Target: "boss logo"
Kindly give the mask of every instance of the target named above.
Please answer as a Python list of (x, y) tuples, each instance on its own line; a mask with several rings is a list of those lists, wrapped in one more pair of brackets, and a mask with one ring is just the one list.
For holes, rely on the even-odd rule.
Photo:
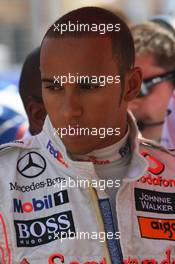
[(68, 211), (52, 215), (48, 217), (35, 219), (27, 221), (21, 221), (15, 220), (14, 223), (15, 229), (16, 231), (17, 247), (34, 247), (39, 245), (46, 244), (54, 240), (55, 240), (55, 233), (59, 234), (58, 235), (57, 239), (61, 237), (61, 233), (64, 232), (64, 234), (68, 237), (72, 236), (71, 235), (75, 236), (75, 228), (71, 211)]

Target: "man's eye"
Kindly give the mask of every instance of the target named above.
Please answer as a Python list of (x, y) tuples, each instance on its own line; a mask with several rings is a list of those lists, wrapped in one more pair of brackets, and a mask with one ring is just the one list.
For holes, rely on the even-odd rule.
[(90, 83), (88, 84), (80, 84), (80, 89), (88, 90), (92, 90), (100, 88), (100, 85), (96, 84), (92, 84)]
[(58, 83), (54, 83), (48, 86), (46, 86), (46, 88), (54, 91), (61, 90), (64, 88)]

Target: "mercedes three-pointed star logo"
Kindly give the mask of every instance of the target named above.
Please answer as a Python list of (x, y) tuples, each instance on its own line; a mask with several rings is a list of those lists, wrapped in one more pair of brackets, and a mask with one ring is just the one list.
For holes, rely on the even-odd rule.
[(17, 169), (19, 173), (25, 177), (30, 178), (34, 178), (38, 176), (44, 172), (46, 167), (46, 162), (44, 158), (38, 153), (33, 151), (26, 154), (21, 158), (18, 160), (17, 165)]

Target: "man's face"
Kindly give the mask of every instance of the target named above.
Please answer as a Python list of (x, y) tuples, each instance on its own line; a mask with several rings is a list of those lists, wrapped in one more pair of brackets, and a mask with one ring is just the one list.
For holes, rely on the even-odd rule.
[[(86, 85), (74, 83), (64, 83), (61, 88), (58, 85), (58, 90), (54, 90), (53, 82), (42, 81), (42, 90), (45, 107), (54, 128), (64, 128), (70, 126), (74, 126), (78, 123), (80, 128), (115, 128), (119, 127), (121, 132), (120, 136), (113, 135), (102, 138), (98, 136), (87, 135), (77, 136), (65, 136), (61, 139), (69, 152), (73, 154), (80, 154), (87, 153), (93, 150), (107, 146), (118, 141), (123, 136), (126, 131), (126, 115), (127, 103), (123, 99), (120, 105), (121, 89), (121, 84), (114, 83), (103, 86), (93, 85)], [(70, 74), (74, 76), (94, 76), (109, 75), (114, 77), (119, 75), (119, 70), (112, 54), (111, 44), (111, 40), (106, 37), (102, 39), (95, 37), (84, 37), (75, 39), (68, 37), (60, 39), (46, 39), (43, 44), (41, 55), (41, 78), (54, 80), (54, 76), (67, 76)]]
[[(173, 85), (171, 81), (167, 80), (166, 80), (151, 87), (150, 91), (147, 96), (139, 97), (130, 102), (129, 107), (131, 109), (135, 116), (138, 121), (142, 121), (149, 124), (149, 123), (160, 122), (164, 120), (164, 116), (165, 116), (168, 103), (169, 100), (172, 93)], [(153, 55), (149, 54), (145, 55), (141, 55), (136, 57), (136, 66), (138, 66), (142, 68), (143, 76), (143, 81), (163, 74), (167, 72), (166, 70), (156, 65), (156, 63)]]

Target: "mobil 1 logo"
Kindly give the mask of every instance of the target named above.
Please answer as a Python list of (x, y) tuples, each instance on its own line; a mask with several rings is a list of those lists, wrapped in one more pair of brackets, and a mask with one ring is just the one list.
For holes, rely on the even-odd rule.
[[(14, 223), (16, 234), (17, 247), (33, 247), (49, 243), (54, 240), (60, 238), (62, 233), (68, 238), (72, 236), (76, 237), (75, 236), (75, 228), (72, 213), (71, 211), (67, 211), (56, 214), (47, 217), (29, 220), (15, 220)], [(56, 232), (57, 236), (55, 238), (55, 234)]]
[(52, 208), (56, 206), (62, 205), (69, 202), (69, 200), (67, 190), (65, 190), (52, 194), (44, 195), (44, 196), (38, 199), (37, 200), (34, 196), (31, 200), (25, 201), (25, 202), (19, 199), (14, 198), (13, 200), (14, 210), (15, 213), (31, 213), (40, 211)]

